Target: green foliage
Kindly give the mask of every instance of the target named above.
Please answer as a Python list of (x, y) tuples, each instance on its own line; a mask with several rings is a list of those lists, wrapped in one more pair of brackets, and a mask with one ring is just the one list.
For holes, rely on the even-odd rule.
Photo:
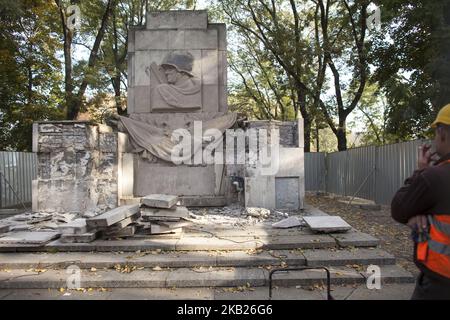
[(441, 107), (450, 102), (450, 0), (421, 0), (417, 1), (401, 0), (380, 1), (382, 13), (383, 29), (373, 40), (374, 50), (370, 58), (372, 63), (377, 67), (373, 80), (378, 82), (382, 91), (386, 95), (387, 103), (387, 114), (386, 133), (396, 140), (406, 140), (424, 137), (427, 133), (430, 124)]
[(18, 1), (2, 0), (0, 4), (0, 143), (0, 150), (31, 150), (31, 140), (32, 122), (39, 120), (49, 120), (61, 117), (61, 111), (59, 107), (61, 102), (61, 64), (56, 55), (56, 51), (60, 48), (60, 44), (54, 36), (55, 20), (50, 11), (51, 6), (46, 0), (34, 1), (22, 0)]

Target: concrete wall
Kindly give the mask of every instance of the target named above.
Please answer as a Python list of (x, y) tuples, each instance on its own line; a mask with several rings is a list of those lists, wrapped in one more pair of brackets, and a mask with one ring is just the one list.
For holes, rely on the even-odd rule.
[(61, 122), (39, 122), (34, 124), (33, 137), (33, 151), (37, 153), (38, 171), (37, 179), (33, 184), (33, 210), (40, 212), (72, 212), (81, 214), (88, 213), (100, 213), (117, 206), (122, 189), (125, 179), (122, 174), (122, 165), (127, 143), (127, 138), (125, 134), (112, 132), (111, 128), (104, 126), (92, 125), (87, 122), (71, 121)]

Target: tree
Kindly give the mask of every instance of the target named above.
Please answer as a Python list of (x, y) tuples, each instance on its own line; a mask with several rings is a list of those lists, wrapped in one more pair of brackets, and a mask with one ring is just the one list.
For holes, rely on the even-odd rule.
[(107, 25), (118, 0), (108, 0), (106, 4), (99, 2), (83, 2), (84, 7), (82, 12), (87, 13), (96, 12), (100, 8), (102, 14), (100, 22), (100, 27), (96, 28), (96, 33), (94, 43), (90, 52), (88, 62), (83, 73), (80, 77), (79, 84), (77, 92), (75, 92), (75, 82), (73, 74), (72, 52), (72, 48), (74, 36), (74, 29), (71, 29), (67, 21), (71, 15), (66, 14), (68, 5), (61, 0), (54, 0), (57, 6), (59, 11), (64, 46), (65, 72), (65, 99), (67, 114), (67, 119), (71, 120), (76, 119), (82, 106), (85, 93), (89, 83), (89, 77), (92, 73), (97, 61), (101, 43), (105, 34)]
[(57, 21), (51, 13), (51, 4), (43, 0), (36, 1), (26, 0), (15, 1), (3, 0), (0, 4), (0, 138), (0, 150), (18, 150), (31, 151), (32, 123), (39, 120), (51, 120), (61, 118), (60, 105), (62, 93), (60, 89), (61, 75), (60, 69), (61, 64), (56, 55), (56, 51), (61, 47), (54, 35), (54, 31)]
[(387, 1), (378, 1), (381, 8), (383, 25), (382, 30), (373, 40), (374, 49), (369, 58), (372, 64), (376, 65), (376, 70), (373, 81), (377, 81), (387, 100), (387, 122), (386, 129), (388, 134), (394, 136), (398, 140), (407, 140), (424, 136), (439, 109), (450, 101), (450, 0), (389, 0)]
[[(370, 1), (355, 1), (309, 0), (299, 1), (228, 0), (222, 2), (223, 9), (232, 24), (244, 34), (250, 35), (259, 41), (273, 56), (276, 61), (291, 79), (291, 83), (295, 91), (297, 103), (294, 107), (303, 115), (305, 126), (305, 151), (309, 150), (311, 138), (312, 113), (316, 110), (321, 110), (323, 117), (337, 138), (339, 151), (347, 149), (346, 130), (346, 120), (349, 114), (356, 109), (366, 86), (369, 71), (367, 58), (368, 48), (366, 41), (367, 25), (367, 8)], [(331, 97), (324, 92), (329, 82), (335, 91)]]

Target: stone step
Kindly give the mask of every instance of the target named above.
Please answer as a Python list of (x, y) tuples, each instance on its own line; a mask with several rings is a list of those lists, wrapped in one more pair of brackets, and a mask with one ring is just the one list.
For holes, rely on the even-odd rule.
[(389, 265), (395, 263), (395, 258), (385, 251), (378, 249), (369, 249), (362, 248), (350, 250), (336, 250), (332, 251), (323, 249), (317, 250), (281, 250), (259, 251), (252, 250), (244, 251), (204, 251), (182, 252), (166, 252), (158, 251), (131, 253), (58, 253), (54, 254), (46, 253), (0, 253), (0, 270), (37, 268), (42, 269), (46, 268), (59, 269), (75, 265), (82, 269), (95, 269), (113, 268), (117, 265), (153, 268), (153, 267), (172, 268), (211, 267), (248, 267), (289, 265), (290, 266), (335, 266), (358, 265)]
[[(176, 288), (199, 287), (236, 287), (240, 286), (255, 287), (267, 286), (269, 282), (269, 271), (264, 268), (214, 268), (193, 268), (165, 269), (156, 271), (152, 269), (138, 269), (128, 273), (114, 270), (98, 270), (94, 271), (80, 270), (80, 287), (85, 288)], [(67, 288), (73, 278), (73, 274), (67, 274), (65, 270), (46, 270), (40, 273), (20, 269), (7, 272), (0, 272), (0, 289), (48, 289)], [(306, 271), (287, 271), (274, 275), (272, 285), (284, 287), (295, 286), (324, 285), (326, 277), (325, 273), (321, 270), (310, 270)], [(367, 275), (364, 271), (360, 272), (352, 268), (344, 267), (330, 267), (332, 285), (357, 284), (367, 283)], [(396, 265), (381, 266), (381, 284), (396, 283), (410, 283), (414, 281), (412, 275)]]
[[(0, 300), (115, 300), (189, 300), (193, 299), (202, 300), (269, 300), (269, 292), (268, 287), (245, 288), (239, 287), (218, 287), (214, 288), (200, 287), (193, 288), (116, 288), (89, 290), (67, 290), (61, 291), (57, 289), (0, 289)], [(384, 284), (380, 290), (368, 289), (365, 284), (332, 286), (332, 295), (335, 300), (410, 300), (415, 287), (414, 283)], [(322, 287), (300, 286), (293, 287), (275, 287), (272, 292), (272, 300), (326, 300), (326, 289)]]
[(331, 235), (321, 234), (300, 234), (273, 236), (269, 235), (251, 236), (238, 235), (230, 237), (210, 235), (209, 237), (191, 236), (188, 234), (183, 235), (180, 239), (171, 239), (154, 237), (136, 240), (137, 239), (107, 240), (97, 240), (90, 243), (63, 243), (59, 239), (43, 245), (0, 244), (0, 252), (31, 252), (48, 251), (53, 252), (57, 251), (62, 252), (85, 252), (89, 251), (106, 252), (115, 252), (119, 251), (130, 252), (152, 250), (159, 249), (173, 251), (223, 250), (240, 251), (254, 249), (288, 250), (297, 248), (304, 249), (314, 249), (344, 247), (374, 247), (379, 244), (379, 240), (367, 234), (355, 231), (344, 234), (335, 234)]

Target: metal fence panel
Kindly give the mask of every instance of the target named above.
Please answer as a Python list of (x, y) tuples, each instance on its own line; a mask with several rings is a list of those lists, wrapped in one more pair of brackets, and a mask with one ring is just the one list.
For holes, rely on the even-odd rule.
[(326, 165), (325, 161), (326, 153), (305, 153), (305, 189), (309, 191), (325, 191), (325, 183), (326, 183), (325, 179), (326, 175), (325, 176)]
[(21, 204), (21, 202), (26, 203), (30, 203), (32, 198), (32, 180), (36, 179), (37, 173), (37, 159), (36, 154), (32, 153), (12, 152), (0, 151), (0, 208), (4, 208), (13, 207)]
[[(418, 148), (422, 143), (431, 143), (425, 139), (377, 147), (373, 146), (351, 149), (344, 152), (336, 152), (328, 154), (320, 153), (305, 153), (305, 182), (307, 191), (324, 191), (345, 196), (355, 196), (374, 201), (379, 204), (389, 205), (395, 193), (403, 184), (405, 179), (411, 175), (416, 168), (418, 156)], [(324, 180), (324, 184), (317, 183)]]

